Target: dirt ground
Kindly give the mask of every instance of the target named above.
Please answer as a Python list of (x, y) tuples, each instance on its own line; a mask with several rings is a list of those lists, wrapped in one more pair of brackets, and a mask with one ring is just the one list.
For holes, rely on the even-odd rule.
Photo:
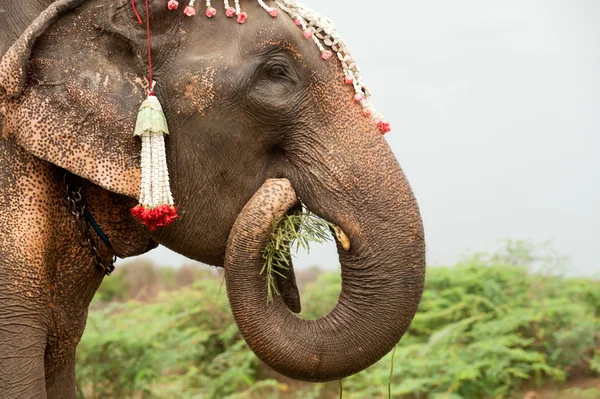
[[(594, 376), (590, 374), (589, 370), (578, 373), (579, 375), (562, 384), (554, 383), (548, 383), (539, 388), (528, 387), (524, 389), (513, 396), (513, 399), (600, 399), (600, 377)], [(292, 380), (282, 376), (272, 370), (268, 366), (263, 365), (262, 373), (264, 377), (275, 378), (280, 382), (285, 389), (281, 390), (277, 396), (281, 399), (299, 399), (298, 391), (312, 385), (307, 383)], [(339, 399), (339, 382), (326, 383), (326, 385), (319, 395), (314, 398), (323, 399)], [(346, 391), (343, 398), (355, 399), (351, 392)]]
[(600, 378), (586, 377), (582, 377), (570, 381), (566, 384), (554, 385), (547, 385), (542, 388), (524, 392), (515, 397), (519, 399), (600, 399)]

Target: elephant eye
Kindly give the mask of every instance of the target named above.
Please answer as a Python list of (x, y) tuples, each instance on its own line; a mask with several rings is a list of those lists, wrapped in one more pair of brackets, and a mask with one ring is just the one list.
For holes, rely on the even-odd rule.
[(276, 65), (271, 65), (268, 70), (268, 74), (271, 79), (278, 80), (283, 80), (281, 79), (289, 80), (290, 78), (290, 74), (287, 67), (283, 65), (279, 64), (274, 64)]

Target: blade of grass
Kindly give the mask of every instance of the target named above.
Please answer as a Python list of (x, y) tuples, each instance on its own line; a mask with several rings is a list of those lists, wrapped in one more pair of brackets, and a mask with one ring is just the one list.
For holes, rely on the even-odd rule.
[(264, 260), (264, 265), (260, 272), (260, 275), (266, 274), (268, 285), (268, 301), (273, 301), (273, 295), (280, 295), (277, 289), (274, 274), (287, 278), (282, 271), (288, 271), (290, 264), (289, 259), (297, 254), (300, 247), (309, 252), (311, 244), (315, 243), (319, 244), (333, 239), (331, 233), (332, 224), (311, 213), (303, 207), (300, 211), (284, 216), (274, 223), (274, 229), (269, 243), (263, 251), (262, 256)]
[(397, 346), (395, 346), (392, 353), (391, 361), (391, 365), (389, 377), (388, 382), (388, 399), (390, 399), (392, 398), (391, 393), (392, 377), (393, 379), (394, 363), (396, 350)]

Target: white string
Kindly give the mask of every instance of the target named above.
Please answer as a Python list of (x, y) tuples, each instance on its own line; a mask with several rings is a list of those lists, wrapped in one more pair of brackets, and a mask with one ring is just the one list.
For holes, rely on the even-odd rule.
[(150, 137), (149, 133), (144, 133), (141, 137), (142, 141), (141, 162), (142, 176), (140, 194), (140, 198), (139, 200), (140, 204), (147, 204), (147, 202), (151, 197), (151, 187), (152, 177), (151, 175), (152, 167), (151, 150)]
[(259, 4), (265, 11), (270, 12), (272, 11), (272, 8), (267, 5), (263, 0), (257, 0), (257, 1)]
[[(162, 133), (151, 133), (150, 139), (151, 141), (152, 165), (151, 167), (152, 169), (151, 176), (152, 174), (152, 184), (150, 202), (149, 201), (150, 209), (160, 205), (160, 160), (161, 156), (160, 151), (159, 140), (162, 139)], [(164, 157), (164, 151), (163, 154)]]

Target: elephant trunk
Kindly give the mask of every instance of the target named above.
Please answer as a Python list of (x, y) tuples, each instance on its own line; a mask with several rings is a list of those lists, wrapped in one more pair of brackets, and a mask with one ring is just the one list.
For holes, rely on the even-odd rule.
[[(274, 223), (298, 202), (292, 183), (286, 179), (270, 179), (262, 186), (241, 212), (230, 234), (225, 261), (227, 291), (235, 320), (245, 340), (258, 357), (278, 372), (294, 379), (317, 382), (341, 379), (361, 371), (378, 361), (396, 345), (408, 328), (416, 312), (422, 294), (425, 271), (425, 250), (422, 226), (417, 205), (402, 172), (394, 161), (391, 176), (375, 182), (382, 187), (375, 192), (362, 192), (359, 183), (345, 190), (325, 188), (320, 199), (314, 199), (317, 193), (313, 186), (305, 185), (313, 196), (307, 203), (309, 209), (341, 226), (351, 239), (351, 248), (347, 251), (338, 245), (342, 270), (342, 289), (338, 302), (331, 312), (317, 320), (304, 320), (290, 311), (281, 297), (275, 297), (271, 303), (267, 299), (267, 278), (259, 273), (263, 265), (261, 253), (270, 239)], [(340, 209), (339, 205), (348, 205), (348, 209)], [(352, 200), (356, 193), (360, 201)], [(323, 198), (326, 194), (334, 197)]]

